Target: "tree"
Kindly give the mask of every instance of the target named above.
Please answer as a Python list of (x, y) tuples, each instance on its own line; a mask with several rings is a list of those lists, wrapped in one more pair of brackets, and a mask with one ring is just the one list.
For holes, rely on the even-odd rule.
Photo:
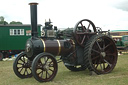
[(9, 23), (5, 21), (4, 22), (4, 17), (2, 16), (0, 16), (0, 24), (4, 24), (4, 25)]
[(17, 21), (19, 22), (13, 21), (9, 23), (12, 24), (22, 24), (22, 22)]
[(4, 17), (2, 16), (0, 16), (0, 21), (4, 21)]

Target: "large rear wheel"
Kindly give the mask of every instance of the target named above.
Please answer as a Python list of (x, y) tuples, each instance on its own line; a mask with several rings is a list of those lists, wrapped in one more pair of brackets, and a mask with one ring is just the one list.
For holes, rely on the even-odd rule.
[(98, 74), (104, 74), (108, 73), (112, 71), (116, 65), (118, 56), (117, 53), (118, 53), (117, 50), (116, 46), (113, 40), (109, 36), (105, 35), (95, 35), (93, 36), (92, 36), (85, 46), (84, 51), (84, 57), (85, 55), (84, 59), (85, 63), (90, 71), (93, 71)]

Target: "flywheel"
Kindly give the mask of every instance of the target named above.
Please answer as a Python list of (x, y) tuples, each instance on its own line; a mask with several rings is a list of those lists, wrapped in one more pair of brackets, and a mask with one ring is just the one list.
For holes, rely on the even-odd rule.
[(92, 35), (96, 34), (96, 28), (94, 24), (91, 20), (86, 19), (82, 19), (84, 20), (80, 20), (75, 26), (73, 31), (74, 37), (74, 38), (77, 44), (83, 47), (84, 47), (84, 46), (87, 40), (88, 41)]

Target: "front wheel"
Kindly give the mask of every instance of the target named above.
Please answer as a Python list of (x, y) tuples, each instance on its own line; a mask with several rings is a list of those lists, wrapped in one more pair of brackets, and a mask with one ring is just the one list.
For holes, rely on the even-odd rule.
[(48, 53), (41, 53), (35, 57), (32, 63), (32, 73), (35, 79), (40, 82), (47, 82), (53, 80), (57, 73), (58, 69), (57, 61), (56, 60), (52, 54)]
[(16, 58), (13, 64), (13, 69), (15, 74), (20, 78), (27, 78), (32, 77), (31, 65), (31, 61), (28, 59), (26, 54), (24, 53), (26, 52), (21, 52)]

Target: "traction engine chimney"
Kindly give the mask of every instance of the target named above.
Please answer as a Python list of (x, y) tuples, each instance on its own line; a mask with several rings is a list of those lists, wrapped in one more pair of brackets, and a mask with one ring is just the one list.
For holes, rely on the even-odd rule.
[(37, 7), (38, 3), (29, 3), (30, 7), (30, 11), (31, 19), (31, 33), (32, 37), (38, 37), (37, 26)]

